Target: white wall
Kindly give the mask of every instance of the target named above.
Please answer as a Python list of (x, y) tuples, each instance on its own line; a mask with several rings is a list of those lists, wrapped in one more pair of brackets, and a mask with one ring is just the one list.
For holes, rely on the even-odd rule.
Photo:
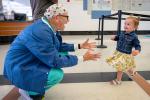
[(74, 2), (76, 1), (72, 1), (70, 2), (65, 4), (69, 12), (69, 18), (70, 22), (66, 25), (66, 30), (77, 31), (82, 31), (93, 30), (97, 30), (98, 26), (98, 22), (97, 18), (96, 20), (91, 20), (90, 15), (87, 14), (87, 11), (83, 11), (82, 1), (78, 1)]
[[(68, 8), (69, 11), (70, 21), (66, 26), (66, 29), (64, 30), (71, 31), (94, 31), (98, 30), (98, 19), (91, 19), (91, 16), (87, 14), (87, 11), (83, 11), (83, 5), (82, 0), (80, 1), (81, 0), (75, 1), (71, 0), (71, 2), (63, 4)], [(117, 21), (107, 20), (105, 21), (104, 30), (116, 30), (117, 28)], [(143, 22), (141, 21), (139, 26), (139, 30), (150, 30), (150, 21)], [(150, 11), (144, 11), (146, 12), (142, 11), (138, 12), (139, 11), (132, 11), (133, 14), (133, 12), (137, 13), (150, 15)], [(122, 22), (122, 30), (123, 28), (123, 20)], [(114, 13), (113, 11), (112, 13)]]

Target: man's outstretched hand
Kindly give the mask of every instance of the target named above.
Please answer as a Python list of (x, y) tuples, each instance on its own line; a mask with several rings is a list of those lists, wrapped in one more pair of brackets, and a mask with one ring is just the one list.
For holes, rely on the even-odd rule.
[(89, 42), (89, 39), (87, 39), (84, 43), (80, 44), (80, 48), (83, 49), (87, 49), (96, 48), (96, 42)]
[(84, 62), (85, 61), (90, 60), (94, 60), (95, 61), (100, 58), (101, 54), (99, 53), (94, 53), (94, 51), (90, 49), (83, 55)]

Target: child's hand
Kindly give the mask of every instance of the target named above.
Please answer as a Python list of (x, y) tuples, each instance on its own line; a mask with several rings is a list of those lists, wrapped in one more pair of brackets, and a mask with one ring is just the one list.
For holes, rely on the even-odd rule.
[(114, 40), (115, 38), (115, 36), (113, 36), (112, 35), (111, 40)]
[(133, 56), (135, 56), (139, 54), (140, 53), (139, 50), (133, 50), (132, 53)]

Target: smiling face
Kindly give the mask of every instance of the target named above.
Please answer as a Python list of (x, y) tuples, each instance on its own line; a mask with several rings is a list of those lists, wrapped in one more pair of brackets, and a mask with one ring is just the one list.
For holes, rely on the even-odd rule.
[(57, 22), (56, 26), (57, 24), (57, 30), (59, 30), (63, 31), (65, 28), (65, 23), (66, 25), (69, 21), (69, 17), (67, 13), (65, 13), (63, 14), (55, 16), (58, 18), (56, 20)]
[(138, 27), (139, 21), (140, 20), (134, 17), (129, 17), (127, 18), (126, 19), (124, 25), (124, 30), (128, 33), (129, 33), (136, 30)]
[(128, 33), (129, 33), (135, 30), (136, 28), (132, 19), (126, 19), (124, 25), (124, 30)]

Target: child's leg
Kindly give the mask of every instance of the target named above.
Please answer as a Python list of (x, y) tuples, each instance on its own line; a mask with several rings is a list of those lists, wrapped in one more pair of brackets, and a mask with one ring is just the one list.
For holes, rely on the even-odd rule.
[(121, 81), (123, 73), (122, 71), (117, 71), (117, 78), (109, 82), (113, 85), (120, 85), (121, 83)]
[(123, 73), (122, 71), (118, 71), (117, 74), (117, 80), (120, 81), (121, 81)]
[(139, 74), (131, 69), (127, 71), (126, 70), (127, 75), (139, 85), (150, 97), (150, 83), (149, 83)]

